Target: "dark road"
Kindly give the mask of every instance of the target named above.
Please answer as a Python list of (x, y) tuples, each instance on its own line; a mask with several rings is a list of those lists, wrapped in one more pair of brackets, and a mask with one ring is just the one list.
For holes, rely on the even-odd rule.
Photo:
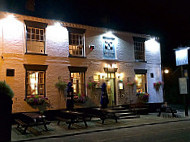
[(182, 121), (178, 122), (175, 122), (163, 124), (150, 125), (138, 127), (119, 129), (109, 131), (97, 132), (86, 134), (85, 134), (70, 136), (55, 138), (43, 139), (32, 141), (33, 142), (85, 142), (117, 142), (115, 141), (124, 142), (172, 142), (190, 142), (190, 121)]

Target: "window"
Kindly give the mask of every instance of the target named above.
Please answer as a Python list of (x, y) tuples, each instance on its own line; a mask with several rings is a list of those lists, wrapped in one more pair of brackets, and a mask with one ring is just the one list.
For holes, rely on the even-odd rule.
[(44, 54), (45, 50), (45, 37), (44, 39), (45, 35), (45, 29), (35, 28), (31, 27), (27, 27), (27, 53), (40, 53)]
[(27, 43), (26, 53), (30, 53), (45, 54), (45, 29), (47, 26), (47, 24), (43, 23), (36, 22), (32, 21), (25, 21), (26, 27), (26, 45)]
[(145, 39), (141, 38), (134, 38), (134, 50), (135, 60), (140, 61), (145, 61), (145, 46), (144, 45)]
[(69, 56), (76, 56), (83, 57), (85, 56), (84, 45), (84, 39), (85, 29), (79, 29), (68, 27), (67, 26), (67, 30), (69, 31)]
[(146, 92), (147, 91), (146, 88), (146, 75), (144, 74), (137, 74), (135, 75), (136, 87), (136, 92)]
[(24, 64), (24, 68), (26, 69), (26, 76), (25, 85), (26, 97), (32, 95), (41, 95), (46, 96), (45, 85), (46, 80), (45, 77), (46, 71), (48, 67), (47, 65), (38, 65)]
[(75, 94), (80, 95), (78, 94), (82, 95), (83, 94), (84, 96), (85, 92), (85, 85), (84, 81), (85, 83), (84, 78), (84, 72), (71, 72), (71, 80), (73, 84), (74, 95)]
[(45, 71), (27, 71), (26, 76), (26, 94), (27, 96), (32, 95), (45, 95)]
[(69, 33), (69, 54), (73, 56), (84, 56), (84, 43), (83, 34), (73, 33)]

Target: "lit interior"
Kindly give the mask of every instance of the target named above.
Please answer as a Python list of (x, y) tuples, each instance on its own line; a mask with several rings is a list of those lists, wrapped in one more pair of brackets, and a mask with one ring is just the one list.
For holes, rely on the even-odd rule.
[(137, 74), (135, 75), (136, 87), (136, 92), (145, 92), (145, 82), (146, 84), (145, 75), (143, 74)]
[(29, 76), (30, 82), (31, 91), (31, 94), (34, 95), (38, 94), (38, 72), (33, 72), (35, 73), (31, 73)]

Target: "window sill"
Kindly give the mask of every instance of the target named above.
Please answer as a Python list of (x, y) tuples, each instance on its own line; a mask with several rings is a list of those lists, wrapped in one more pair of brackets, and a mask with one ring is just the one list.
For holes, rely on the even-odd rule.
[(48, 54), (35, 53), (25, 53), (25, 55), (37, 55), (48, 56)]
[(67, 57), (72, 58), (86, 58), (88, 57), (82, 56), (74, 56), (70, 55)]

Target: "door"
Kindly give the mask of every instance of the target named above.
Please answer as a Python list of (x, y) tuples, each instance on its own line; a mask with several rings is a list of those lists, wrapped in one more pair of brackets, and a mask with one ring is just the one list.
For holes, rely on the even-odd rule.
[(115, 82), (114, 84), (115, 80), (116, 79), (110, 78), (112, 79), (108, 79), (107, 86), (107, 90), (109, 102), (108, 106), (114, 106), (115, 104), (115, 88), (114, 90), (115, 86)]

